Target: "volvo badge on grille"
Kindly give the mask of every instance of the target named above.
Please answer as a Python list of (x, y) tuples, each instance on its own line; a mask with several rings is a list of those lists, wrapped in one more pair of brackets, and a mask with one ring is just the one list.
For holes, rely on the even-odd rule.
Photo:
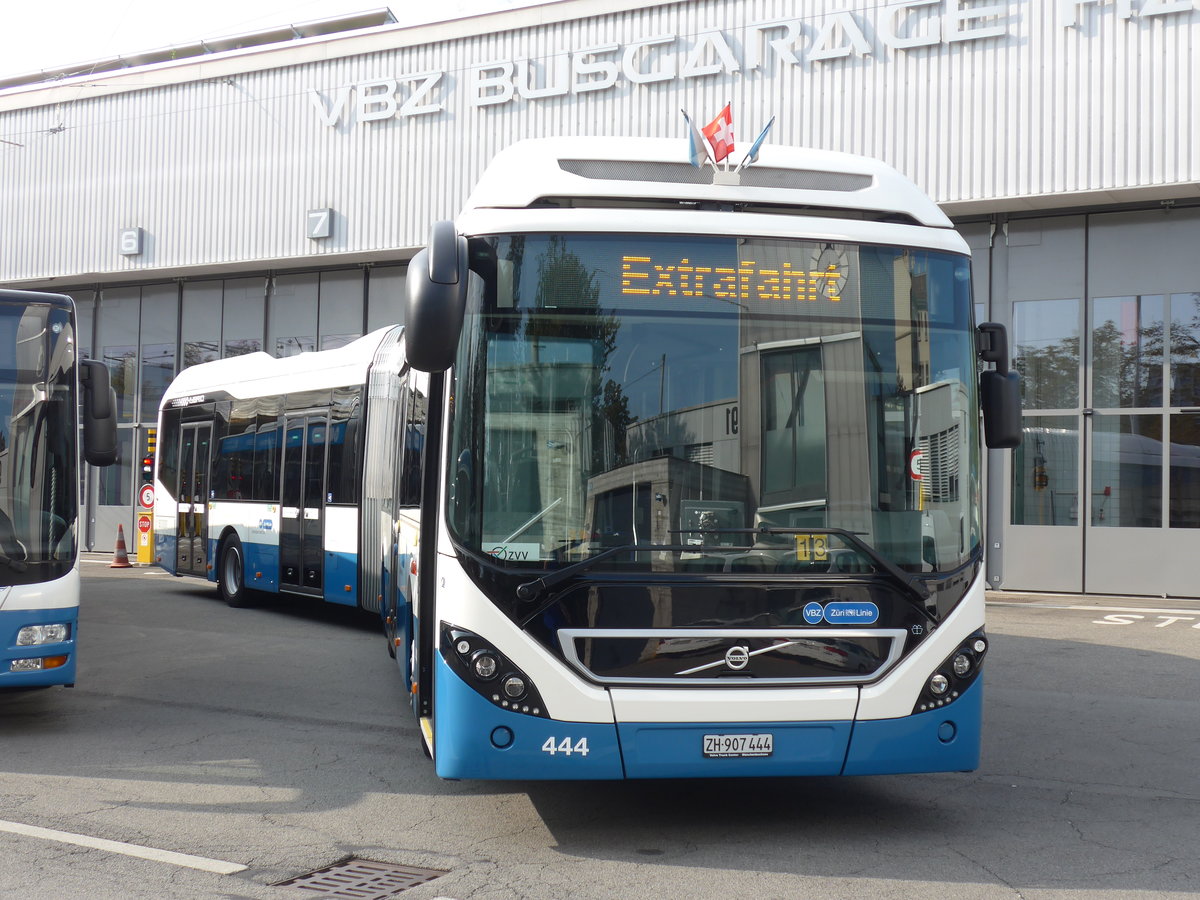
[(737, 671), (744, 669), (748, 664), (750, 655), (748, 647), (744, 646), (733, 646), (725, 653), (725, 663), (729, 669)]

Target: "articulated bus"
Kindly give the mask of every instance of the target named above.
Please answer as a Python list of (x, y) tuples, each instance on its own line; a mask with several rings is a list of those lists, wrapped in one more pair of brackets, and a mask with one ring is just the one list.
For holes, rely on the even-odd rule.
[(105, 467), (116, 461), (116, 400), (103, 362), (76, 358), (79, 350), (75, 306), (70, 296), (0, 289), (0, 689), (24, 689), (75, 684), (80, 591), (80, 395), (82, 387), (82, 444), (85, 461)]
[(413, 538), (398, 524), (389, 571), (401, 575), (381, 592), (384, 623), (438, 774), (451, 779), (582, 779), (864, 774), (970, 770), (978, 766), (985, 656), (980, 428), (996, 449), (1019, 444), (1021, 415), (1003, 327), (972, 323), (970, 251), (945, 215), (909, 181), (882, 163), (845, 154), (766, 147), (754, 163), (725, 171), (689, 165), (682, 142), (607, 138), (522, 141), (496, 156), (456, 222), (439, 222), (409, 268), (403, 355), (412, 370), (428, 373), (419, 518)]
[(340, 348), (276, 359), (260, 351), (185, 368), (168, 388), (161, 403), (155, 476), (154, 561), (172, 574), (197, 576), (213, 582), (230, 606), (245, 606), (263, 594), (301, 595), (379, 612), (385, 584), (395, 584), (392, 549), (401, 519), (411, 520), (406, 533), (414, 536), (427, 376), (402, 365), (401, 327), (383, 328)]

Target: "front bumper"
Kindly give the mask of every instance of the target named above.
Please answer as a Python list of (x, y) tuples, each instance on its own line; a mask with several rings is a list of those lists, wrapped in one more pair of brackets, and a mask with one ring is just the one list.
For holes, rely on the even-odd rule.
[[(771, 777), (885, 774), (973, 770), (979, 763), (983, 692), (979, 679), (948, 707), (899, 718), (861, 721), (730, 723), (573, 723), (519, 714), (496, 707), (462, 681), (438, 655), (435, 660), (435, 754), (437, 774), (447, 779), (580, 780), (646, 778)], [(770, 757), (705, 758), (700, 750), (703, 734), (750, 734), (772, 732), (775, 748)]]

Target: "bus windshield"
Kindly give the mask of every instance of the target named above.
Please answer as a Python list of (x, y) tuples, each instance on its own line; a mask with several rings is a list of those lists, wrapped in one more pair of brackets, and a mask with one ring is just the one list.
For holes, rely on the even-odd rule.
[(69, 309), (45, 303), (0, 304), (0, 462), (0, 585), (34, 584), (63, 576), (74, 564), (76, 543), (77, 485), (74, 479), (76, 465), (77, 415), (74, 390), (75, 368), (75, 342)]
[(913, 248), (747, 237), (584, 234), (522, 234), (473, 239), (471, 293), (454, 373), (448, 520), (459, 546), (509, 567), (556, 568), (606, 553), (593, 570), (778, 573), (874, 571), (865, 547), (907, 573), (949, 572), (975, 557), (980, 547), (978, 428), (969, 261), (961, 255)]

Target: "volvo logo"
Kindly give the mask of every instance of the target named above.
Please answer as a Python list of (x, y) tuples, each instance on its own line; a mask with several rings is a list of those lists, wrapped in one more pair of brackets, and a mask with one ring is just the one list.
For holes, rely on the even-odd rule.
[(737, 671), (744, 669), (748, 664), (750, 655), (747, 647), (743, 646), (733, 646), (725, 653), (725, 662), (727, 667), (732, 670)]

